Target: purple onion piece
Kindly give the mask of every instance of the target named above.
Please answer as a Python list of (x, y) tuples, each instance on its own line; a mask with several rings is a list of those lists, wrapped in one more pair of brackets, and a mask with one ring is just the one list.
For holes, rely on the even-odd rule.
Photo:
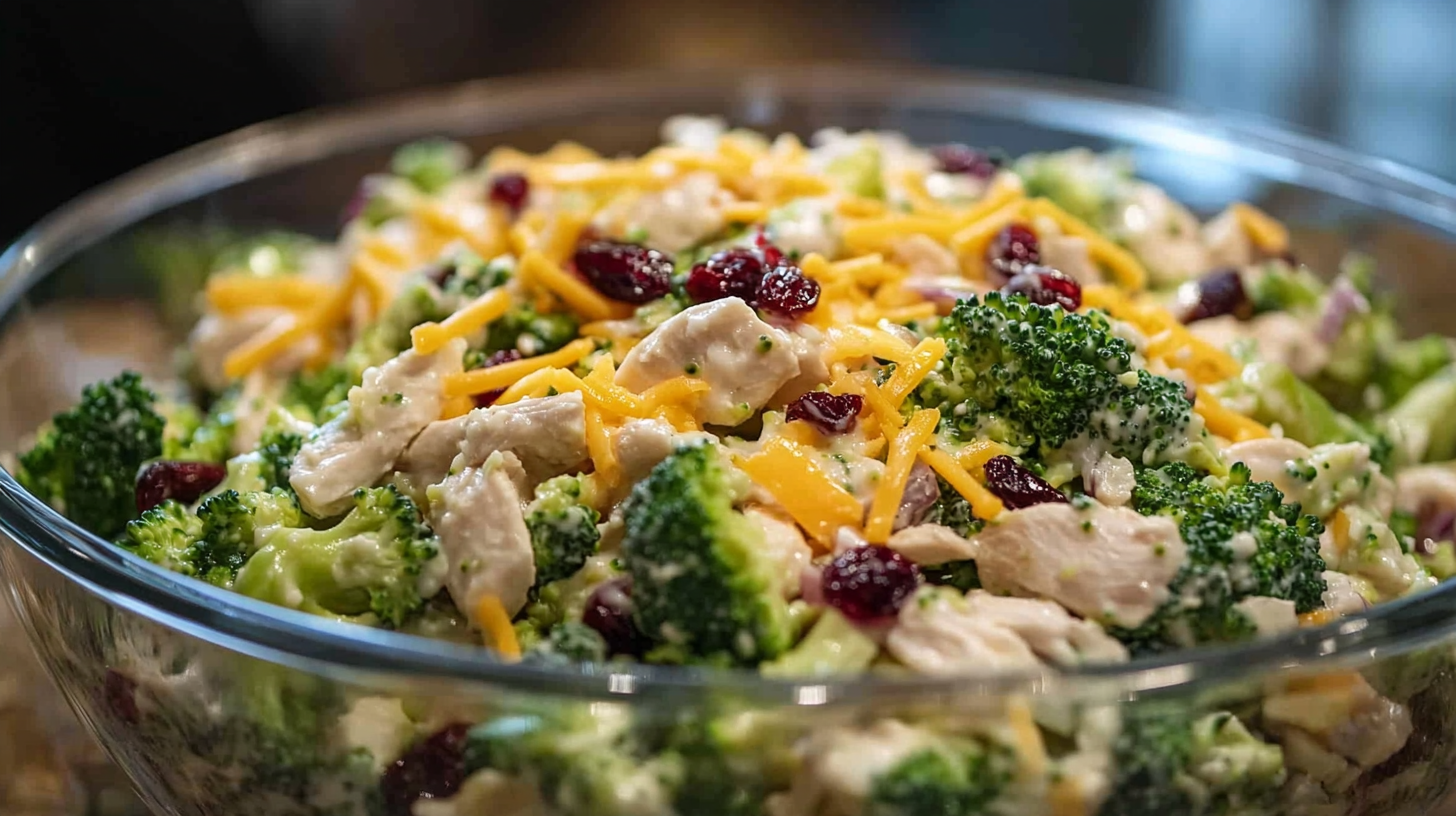
[(1331, 344), (1338, 340), (1349, 318), (1354, 314), (1367, 312), (1371, 309), (1368, 300), (1349, 282), (1342, 279), (1334, 283), (1327, 298), (1324, 311), (1321, 316), (1316, 334), (1323, 344)]
[(922, 523), (935, 503), (941, 497), (938, 480), (933, 470), (922, 462), (916, 462), (912, 468), (893, 522), (892, 530), (897, 531)]

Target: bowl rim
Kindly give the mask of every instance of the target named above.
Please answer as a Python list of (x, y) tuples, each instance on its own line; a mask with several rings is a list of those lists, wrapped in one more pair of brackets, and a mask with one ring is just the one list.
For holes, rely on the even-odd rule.
[[(988, 113), (1021, 122), (1240, 162), (1265, 177), (1327, 192), (1456, 236), (1456, 185), (1397, 163), (1367, 156), (1258, 120), (1170, 102), (1148, 93), (1086, 82), (1007, 73), (876, 66), (798, 66), (739, 72), (712, 70), (555, 74), (473, 81), (297, 114), (249, 126), (156, 160), (75, 198), (45, 217), (0, 254), (0, 316), (8, 316), (34, 284), (68, 257), (153, 213), (244, 181), (340, 152), (386, 146), (430, 132), (468, 136), (489, 121), (495, 128), (530, 123), (584, 93), (629, 102), (646, 94), (686, 94), (710, 85), (751, 109), (783, 95), (797, 98), (843, 89), (898, 105), (942, 103), (946, 113)], [(620, 700), (623, 695), (684, 696), (727, 693), (779, 704), (806, 705), (938, 695), (1024, 694), (1111, 698), (1241, 680), (1269, 672), (1326, 671), (1429, 645), (1456, 631), (1456, 582), (1337, 621), (1246, 644), (1195, 648), (1130, 663), (943, 677), (764, 678), (755, 672), (618, 664), (564, 670), (501, 661), (490, 650), (354, 625), (282, 608), (167, 572), (86, 532), (25, 491), (9, 472), (0, 467), (0, 529), (22, 549), (107, 603), (243, 654), (355, 681), (365, 677), (495, 685), (516, 690)], [(1069, 125), (1068, 111), (1087, 120)]]

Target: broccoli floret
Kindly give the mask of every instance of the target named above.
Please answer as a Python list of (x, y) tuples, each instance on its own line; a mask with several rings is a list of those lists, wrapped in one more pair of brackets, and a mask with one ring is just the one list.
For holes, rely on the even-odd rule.
[(662, 812), (679, 773), (672, 764), (646, 758), (647, 748), (633, 726), (628, 712), (619, 706), (593, 705), (559, 705), (542, 714), (506, 715), (471, 728), (467, 738), (464, 767), (469, 771), (490, 767), (508, 774), (529, 776), (537, 780), (544, 800), (565, 816), (632, 816), (647, 812)]
[(557, 350), (576, 338), (578, 334), (578, 322), (574, 316), (565, 312), (540, 314), (531, 305), (523, 305), (512, 310), (490, 325), (482, 352), (487, 356), (498, 351), (514, 349), (526, 356), (533, 356)]
[(412, 275), (401, 284), (399, 291), (374, 321), (364, 328), (358, 338), (346, 352), (342, 364), (350, 386), (361, 383), (364, 371), (387, 362), (411, 346), (411, 328), (426, 322), (443, 320), (450, 313), (442, 301), (442, 292), (422, 275)]
[(711, 709), (681, 717), (668, 731), (662, 756), (680, 769), (673, 804), (676, 813), (706, 816), (756, 816), (762, 813), (763, 800), (771, 792), (788, 786), (799, 763), (793, 749), (798, 733), (798, 723), (765, 711), (719, 711)]
[(523, 626), (518, 624), (518, 631), (524, 627), (527, 639), (537, 639), (536, 643), (525, 650), (524, 659), (531, 662), (552, 664), (600, 663), (607, 659), (607, 645), (601, 635), (589, 626), (576, 621), (567, 621), (551, 629), (543, 639), (528, 622)]
[(946, 481), (937, 475), (939, 496), (926, 515), (923, 523), (932, 523), (947, 527), (964, 537), (968, 537), (980, 531), (984, 525), (984, 521), (975, 516), (969, 502)]
[(946, 586), (965, 592), (982, 587), (977, 565), (973, 559), (966, 559), (938, 565), (927, 565), (920, 568), (922, 576), (928, 584)]
[(1282, 749), (1251, 734), (1233, 714), (1217, 711), (1194, 720), (1187, 711), (1164, 708), (1133, 708), (1125, 709), (1123, 728), (1114, 747), (1116, 774), (1112, 790), (1100, 811), (1100, 816), (1160, 816), (1164, 814), (1230, 814), (1272, 812), (1285, 778)]
[(1006, 788), (1016, 767), (1015, 755), (1008, 748), (992, 743), (968, 739), (947, 739), (941, 744), (915, 751), (875, 777), (870, 785), (870, 794), (864, 811), (867, 816), (918, 816), (922, 814), (973, 814), (987, 812), (988, 807)]
[(461, 144), (446, 139), (432, 138), (419, 140), (402, 146), (395, 153), (391, 162), (391, 172), (409, 181), (424, 193), (436, 193), (466, 169), (470, 160), (469, 151)]
[(859, 673), (867, 669), (879, 653), (878, 645), (834, 608), (825, 609), (803, 639), (795, 647), (759, 668), (765, 676), (796, 677)]
[(214, 401), (205, 415), (190, 403), (175, 403), (158, 408), (166, 422), (164, 429), (161, 455), (163, 459), (181, 461), (224, 462), (228, 457), (236, 428), (235, 412), (238, 391), (234, 388), (223, 393)]
[(449, 263), (449, 268), (444, 287), (445, 294), (459, 300), (476, 298), (488, 291), (503, 285), (514, 275), (516, 262), (513, 256), (505, 255), (486, 261), (471, 250), (460, 250)]
[(281, 488), (289, 489), (289, 475), (294, 457), (298, 454), (304, 441), (303, 435), (295, 431), (272, 428), (265, 430), (260, 440), (260, 445), (256, 453), (259, 458), (260, 473), (266, 489)]
[(136, 514), (135, 493), (136, 474), (143, 463), (160, 455), (165, 421), (156, 409), (157, 398), (134, 372), (124, 372), (112, 380), (87, 386), (78, 405), (57, 415), (40, 433), (33, 448), (20, 457), (17, 478), (26, 489), (76, 523), (102, 538), (114, 539)]
[(1102, 313), (1068, 314), (1060, 308), (1034, 305), (1022, 297), (989, 293), (982, 302), (974, 298), (959, 301), (937, 332), (947, 343), (947, 354), (935, 372), (928, 376), (908, 401), (914, 408), (940, 408), (943, 426), (962, 440), (985, 436), (1044, 455), (1083, 435), (1119, 455), (1143, 463), (1188, 457), (1213, 468), (1214, 459), (1182, 384), (1134, 367), (1132, 346), (1114, 334)]
[(1127, 156), (1119, 153), (1097, 154), (1083, 147), (1059, 152), (1028, 154), (1015, 161), (1014, 170), (1023, 180), (1028, 196), (1043, 196), (1050, 199), (1063, 209), (1102, 232), (1107, 232), (1115, 223), (1119, 202), (1126, 198), (1134, 180), (1132, 164)]
[(1302, 513), (1298, 504), (1283, 504), (1283, 495), (1272, 483), (1253, 481), (1248, 467), (1236, 462), (1225, 479), (1206, 477), (1184, 463), (1174, 463), (1138, 472), (1132, 507), (1144, 515), (1164, 515), (1176, 519), (1187, 548), (1187, 561), (1169, 585), (1171, 600), (1136, 629), (1114, 628), (1110, 631), (1136, 652), (1154, 652), (1200, 642), (1241, 640), (1254, 634), (1253, 624), (1235, 605), (1245, 597), (1262, 596), (1293, 601), (1299, 614), (1319, 608), (1326, 585), (1322, 575), (1326, 565), (1319, 552), (1319, 537), (1324, 528), (1316, 517)]
[(751, 665), (776, 657), (788, 646), (789, 636), (786, 606), (774, 586), (772, 566), (765, 557), (761, 530), (732, 508), (748, 489), (746, 479), (726, 463), (716, 445), (707, 444), (680, 449), (655, 467), (632, 491), (624, 505), (625, 532), (622, 547), (626, 568), (632, 574), (635, 615), (641, 632), (659, 645), (648, 658), (666, 662), (703, 662)]
[(584, 566), (588, 558), (596, 552), (601, 537), (597, 526), (601, 515), (584, 501), (581, 477), (561, 476), (544, 482), (537, 488), (535, 500), (527, 509), (525, 521), (530, 534), (536, 569), (536, 583), (538, 587), (571, 576)]
[(184, 505), (169, 498), (125, 525), (123, 534), (117, 541), (118, 545), (153, 563), (183, 575), (198, 576), (205, 574), (197, 568), (195, 546), (202, 534), (203, 522)]
[(239, 570), (256, 549), (258, 532), (280, 527), (298, 527), (302, 525), (302, 513), (291, 492), (275, 489), (267, 492), (239, 492), (235, 490), (226, 490), (204, 500), (197, 510), (197, 516), (202, 523), (201, 532), (193, 550), (193, 560), (200, 576), (217, 585), (231, 587)]
[(350, 370), (342, 364), (334, 363), (313, 371), (301, 371), (292, 376), (285, 387), (279, 401), (279, 406), (299, 419), (321, 425), (346, 409), (346, 398), (351, 387), (359, 384)]
[(288, 527), (270, 528), (259, 537), (259, 549), (238, 572), (233, 589), (252, 597), (322, 615), (350, 617), (372, 614), (379, 622), (397, 627), (439, 590), (443, 576), (438, 542), (414, 504), (392, 486), (356, 490), (353, 510), (334, 527), (322, 530)]
[(236, 241), (219, 250), (211, 264), (214, 273), (243, 274), (259, 277), (270, 277), (293, 274), (301, 270), (304, 255), (319, 244), (317, 240), (304, 234), (281, 231), (271, 231), (263, 234)]
[(556, 626), (564, 622), (581, 620), (588, 597), (599, 585), (620, 576), (621, 572), (616, 558), (608, 554), (599, 553), (588, 558), (584, 566), (569, 577), (540, 586), (535, 592), (535, 597), (528, 605), (523, 616), (523, 622), (534, 628), (539, 638)]

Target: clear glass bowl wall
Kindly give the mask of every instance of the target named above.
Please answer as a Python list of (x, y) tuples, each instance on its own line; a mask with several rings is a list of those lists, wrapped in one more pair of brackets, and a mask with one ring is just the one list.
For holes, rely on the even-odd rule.
[[(456, 137), (481, 153), (499, 144), (537, 151), (566, 138), (609, 153), (649, 149), (665, 116), (681, 112), (722, 114), (734, 124), (806, 135), (823, 126), (898, 130), (923, 143), (959, 141), (1020, 152), (1076, 146), (1128, 148), (1143, 175), (1207, 215), (1235, 198), (1254, 202), (1290, 223), (1298, 255), (1315, 269), (1331, 270), (1348, 247), (1374, 253), (1388, 284), (1403, 290), (1411, 330), (1442, 329), (1453, 285), (1456, 190), (1435, 179), (1265, 127), (1160, 107), (1107, 90), (1006, 78), (867, 70), (803, 70), (747, 76), (638, 74), (486, 83), (251, 128), (144, 168), (69, 205), (22, 238), (0, 260), (0, 450), (15, 450), (38, 423), (74, 399), (81, 385), (129, 366), (165, 377), (172, 345), (186, 328), (188, 298), (177, 296), (177, 278), (191, 273), (185, 252), (158, 252), (221, 229), (246, 232), (279, 226), (330, 236), (360, 177), (385, 165), (394, 145), (429, 134)], [(645, 723), (671, 724), (731, 709), (763, 712), (776, 723), (764, 753), (786, 750), (808, 732), (902, 715), (950, 722), (997, 716), (1025, 702), (1043, 722), (1169, 705), (1257, 711), (1261, 695), (1298, 676), (1359, 670), (1382, 688), (1406, 695), (1416, 732), (1396, 757), (1350, 782), (1326, 813), (1421, 812), (1444, 800), (1456, 749), (1456, 605), (1447, 587), (1326, 627), (1239, 649), (1186, 652), (1164, 660), (1070, 674), (929, 681), (766, 682), (750, 676), (614, 667), (583, 673), (504, 666), (485, 652), (332, 622), (264, 605), (165, 573), (97, 541), (45, 509), (0, 473), (0, 554), (10, 598), (37, 652), (73, 707), (158, 812), (182, 814), (365, 812), (380, 805), (375, 787), (333, 786), (284, 765), (295, 746), (252, 745), (247, 727), (262, 697), (285, 704), (265, 714), (283, 721), (327, 720), (315, 733), (338, 736), (342, 707), (361, 697), (397, 698), (422, 731), (452, 723), (533, 722), (543, 714), (575, 711), (598, 719), (628, 714)], [(765, 775), (733, 783), (752, 814), (780, 781)], [(255, 757), (272, 751), (280, 758), (270, 777)], [(1027, 813), (1051, 806), (1029, 801)]]

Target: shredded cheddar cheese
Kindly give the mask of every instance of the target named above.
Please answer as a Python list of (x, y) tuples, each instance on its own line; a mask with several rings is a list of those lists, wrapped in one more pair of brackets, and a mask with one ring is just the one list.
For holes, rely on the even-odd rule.
[(828, 476), (814, 459), (810, 449), (779, 436), (766, 443), (760, 451), (740, 461), (739, 466), (757, 484), (769, 492), (824, 550), (828, 549), (834, 533), (841, 527), (857, 527), (861, 520), (863, 509), (858, 500)]
[(589, 321), (626, 318), (632, 312), (626, 305), (609, 300), (593, 289), (584, 281), (574, 276), (538, 251), (529, 249), (524, 252), (517, 272), (524, 281), (542, 287), (557, 296), (573, 310)]
[(872, 501), (865, 532), (866, 538), (872, 543), (883, 543), (887, 541), (907, 482), (918, 452), (929, 444), (940, 417), (938, 409), (916, 411), (904, 428), (890, 443), (885, 469)]
[(940, 338), (932, 337), (921, 341), (912, 352), (911, 359), (896, 368), (890, 379), (881, 389), (885, 399), (897, 410), (905, 399), (942, 360), (947, 350), (946, 342)]
[(973, 512), (977, 518), (989, 520), (999, 515), (1004, 509), (1003, 502), (976, 480), (968, 473), (970, 469), (942, 450), (931, 448), (923, 448), (918, 453), (919, 457), (958, 492), (970, 505)]
[(499, 597), (487, 594), (481, 597), (475, 607), (477, 622), (492, 647), (504, 658), (511, 661), (520, 660), (522, 652), (511, 621)]
[(1243, 202), (1235, 202), (1229, 208), (1250, 239), (1259, 250), (1269, 255), (1281, 255), (1289, 249), (1289, 236), (1287, 228), (1280, 222), (1254, 206)]
[(615, 443), (608, 430), (600, 409), (592, 405), (585, 411), (585, 422), (588, 453), (592, 460), (597, 477), (608, 487), (616, 486), (620, 476), (620, 469)]
[(1272, 434), (1269, 428), (1254, 420), (1228, 409), (1210, 392), (1205, 388), (1198, 388), (1194, 408), (1195, 412), (1204, 419), (1206, 427), (1210, 432), (1236, 443), (1254, 439), (1269, 438)]
[(576, 363), (594, 350), (594, 341), (584, 338), (573, 341), (557, 351), (542, 355), (516, 360), (498, 365), (450, 375), (445, 378), (444, 392), (447, 397), (468, 396), (511, 386), (526, 375), (546, 368), (559, 368)]
[(506, 288), (496, 288), (487, 292), (464, 306), (439, 323), (427, 322), (414, 327), (411, 331), (412, 346), (415, 352), (422, 355), (435, 353), (452, 339), (468, 337), (504, 315), (512, 306), (512, 299)]
[(316, 280), (295, 275), (284, 275), (262, 278), (244, 274), (213, 275), (207, 282), (205, 292), (208, 306), (222, 314), (235, 314), (259, 307), (276, 307), (294, 310), (307, 310), (328, 297), (335, 287)]

